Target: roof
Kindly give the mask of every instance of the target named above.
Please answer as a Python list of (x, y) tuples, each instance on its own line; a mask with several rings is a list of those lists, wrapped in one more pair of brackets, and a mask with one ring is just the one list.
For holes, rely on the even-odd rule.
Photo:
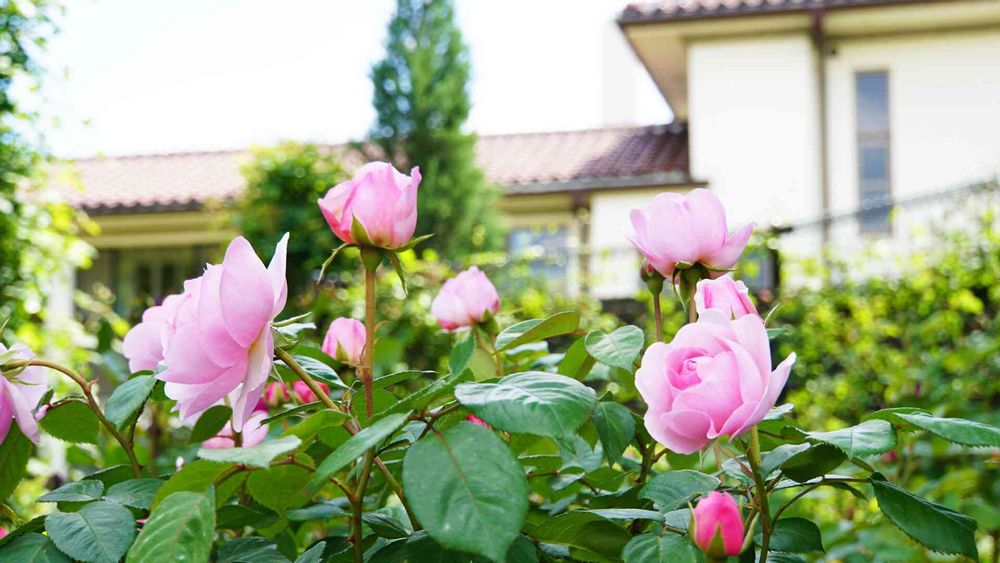
[[(689, 183), (687, 129), (682, 123), (659, 126), (627, 127), (555, 132), (480, 136), (477, 145), (477, 159), (489, 180), (502, 186), (507, 193), (522, 194)], [(209, 201), (226, 201), (242, 193), (246, 185), (239, 168), (253, 156), (250, 150), (236, 150), (90, 158), (73, 161), (69, 172), (55, 181), (71, 204), (96, 214), (194, 209)], [(340, 153), (349, 169), (361, 166), (357, 154), (345, 145), (332, 145), (331, 150)]]
[(660, 0), (645, 2), (635, 2), (628, 5), (618, 18), (619, 24), (648, 23), (705, 18), (776, 13), (798, 12), (816, 10), (865, 7), (898, 4), (924, 3), (937, 0)]

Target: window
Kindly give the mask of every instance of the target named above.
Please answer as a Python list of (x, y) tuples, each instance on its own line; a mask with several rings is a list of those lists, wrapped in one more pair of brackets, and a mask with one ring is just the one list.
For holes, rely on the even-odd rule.
[(859, 198), (861, 212), (859, 219), (862, 232), (886, 232), (890, 229), (889, 216), (891, 209), (888, 73), (883, 71), (857, 73), (856, 77), (857, 151)]
[(510, 255), (516, 258), (525, 260), (529, 263), (532, 276), (538, 279), (544, 279), (553, 287), (566, 289), (570, 253), (569, 229), (565, 226), (545, 228), (537, 227), (526, 227), (510, 229), (508, 241), (508, 250)]

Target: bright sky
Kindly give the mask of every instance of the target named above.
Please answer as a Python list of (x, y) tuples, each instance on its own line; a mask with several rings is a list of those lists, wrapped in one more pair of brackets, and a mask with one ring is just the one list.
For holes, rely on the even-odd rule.
[[(51, 74), (43, 89), (48, 101), (45, 113), (54, 123), (46, 128), (47, 140), (55, 155), (68, 157), (232, 148), (292, 139), (334, 142), (363, 137), (374, 119), (368, 75), (371, 64), (382, 55), (386, 24), (395, 4), (393, 0), (169, 0), (73, 0), (62, 23), (62, 33), (52, 41), (45, 63)], [(458, 20), (473, 56), (472, 111), (469, 127), (483, 134), (583, 128), (626, 123), (664, 123), (671, 119), (670, 111), (612, 21), (627, 0), (458, 0)]]

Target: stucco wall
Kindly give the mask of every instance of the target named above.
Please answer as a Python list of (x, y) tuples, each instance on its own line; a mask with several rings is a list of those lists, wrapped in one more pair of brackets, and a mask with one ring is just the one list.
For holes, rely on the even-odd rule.
[(709, 182), (710, 187), (718, 192), (735, 222), (755, 221), (760, 224), (778, 223), (816, 215), (820, 211), (817, 90), (813, 48), (807, 36), (781, 34), (756, 38), (744, 36), (731, 39), (693, 41), (688, 47), (689, 123), (691, 173), (695, 179)]

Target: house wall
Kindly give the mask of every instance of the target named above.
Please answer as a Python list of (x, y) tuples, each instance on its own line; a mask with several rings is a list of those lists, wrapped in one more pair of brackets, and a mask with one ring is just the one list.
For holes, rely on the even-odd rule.
[(855, 74), (860, 71), (886, 70), (889, 80), (890, 158), (890, 188), (895, 199), (904, 199), (984, 180), (1000, 172), (1000, 136), (996, 133), (1000, 120), (1000, 29), (832, 40), (831, 45), (836, 52), (827, 58), (828, 88), (828, 124), (831, 206), (834, 212), (853, 211), (858, 205), (855, 100)]
[(721, 39), (692, 40), (687, 51), (690, 156), (692, 177), (706, 182), (720, 195), (734, 224), (755, 221), (760, 225), (786, 222), (819, 214), (821, 206), (819, 180), (819, 127), (817, 85), (815, 77), (816, 57), (808, 35), (783, 32), (758, 36), (743, 36)]

